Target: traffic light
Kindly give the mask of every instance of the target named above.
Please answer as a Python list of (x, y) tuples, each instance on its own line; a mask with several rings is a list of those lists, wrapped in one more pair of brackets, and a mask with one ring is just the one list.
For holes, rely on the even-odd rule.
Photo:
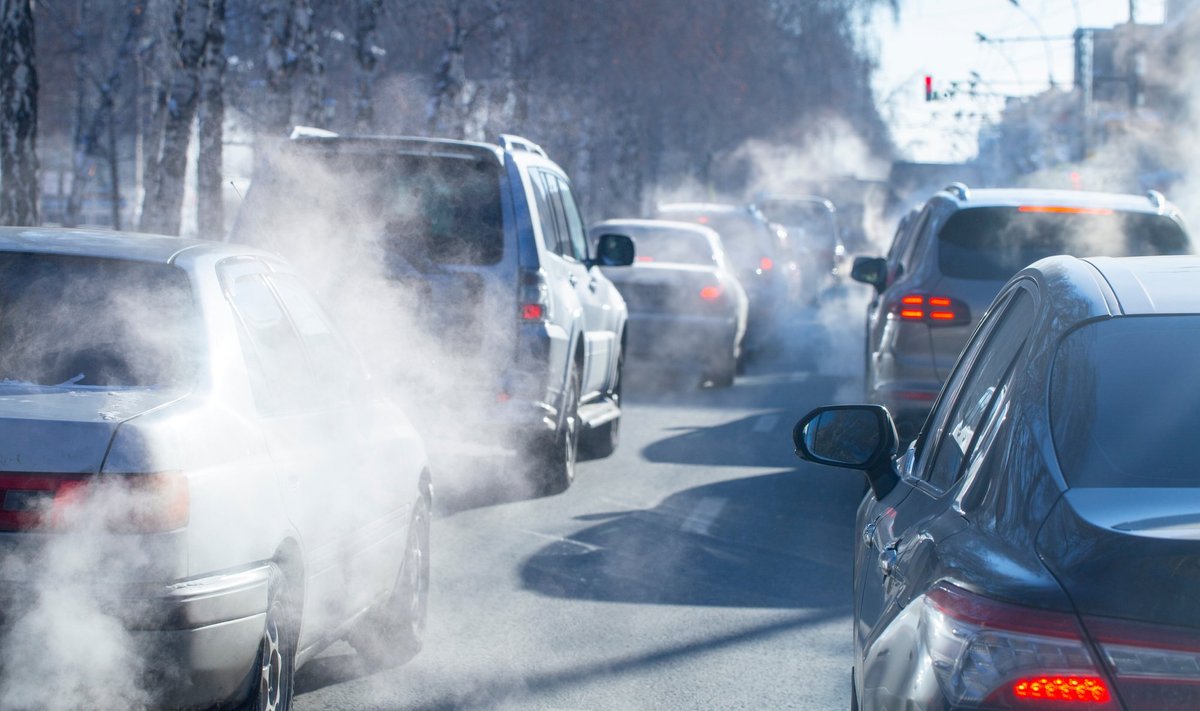
[(932, 101), (934, 97), (932, 85), (932, 75), (925, 75), (924, 79), (925, 99), (926, 102)]

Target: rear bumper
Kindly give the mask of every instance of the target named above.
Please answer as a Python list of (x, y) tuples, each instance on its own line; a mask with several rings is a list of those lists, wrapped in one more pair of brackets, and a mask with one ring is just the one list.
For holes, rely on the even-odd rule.
[[(230, 699), (243, 690), (256, 659), (267, 610), (269, 570), (266, 565), (168, 584), (109, 584), (79, 587), (79, 598), (55, 596), (58, 601), (79, 613), (75, 633), (88, 633), (89, 620), (96, 627), (97, 643), (131, 651), (141, 668), (127, 681), (150, 694), (155, 708), (186, 709), (211, 706)], [(47, 591), (27, 583), (1, 583), (0, 593), (5, 603), (5, 629), (10, 629), (24, 613), (31, 612)], [(19, 663), (22, 655), (14, 654), (1, 661), (5, 666)], [(54, 584), (54, 591), (62, 592), (62, 585)], [(115, 621), (125, 634), (111, 624)]]
[(627, 322), (627, 344), (629, 357), (641, 364), (651, 363), (663, 367), (674, 367), (680, 364), (710, 364), (735, 353), (737, 334), (737, 319), (731, 316), (704, 316), (645, 314), (631, 314)]

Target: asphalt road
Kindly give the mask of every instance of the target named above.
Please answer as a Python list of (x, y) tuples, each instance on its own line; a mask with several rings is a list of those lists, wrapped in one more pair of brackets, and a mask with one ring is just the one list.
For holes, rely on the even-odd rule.
[(381, 671), (364, 670), (350, 646), (338, 643), (299, 671), (297, 709), (847, 709), (851, 645), (853, 517), (863, 486), (856, 473), (801, 463), (791, 452), (790, 430), (795, 420), (814, 405), (855, 399), (859, 387), (861, 322), (835, 313), (808, 313), (789, 327), (794, 342), (769, 362), (758, 363), (730, 389), (654, 391), (654, 377), (641, 377), (641, 388), (628, 388), (621, 443), (612, 458), (580, 464), (575, 484), (564, 494), (536, 500), (460, 502), (434, 519), (430, 616), (424, 650), (405, 664)]

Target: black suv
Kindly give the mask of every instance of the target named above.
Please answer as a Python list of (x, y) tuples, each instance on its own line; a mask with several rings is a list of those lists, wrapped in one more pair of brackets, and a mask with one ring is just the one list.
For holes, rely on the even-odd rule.
[(922, 207), (902, 220), (886, 257), (857, 257), (850, 276), (877, 289), (867, 314), (865, 389), (867, 401), (885, 405), (892, 412), (902, 436), (915, 436), (973, 329), (1006, 280), (1025, 266), (1044, 257), (1060, 254), (1082, 257), (1187, 254), (1194, 249), (1177, 210), (1157, 191), (1142, 195), (1024, 189), (971, 189), (958, 182), (933, 195)]
[(299, 132), (262, 155), (232, 238), (286, 253), (319, 278), (325, 274), (327, 290), (351, 290), (345, 274), (377, 271), (402, 294), (389, 302), (380, 294), (379, 329), (400, 323), (405, 345), (421, 355), (397, 370), (430, 396), (428, 405), (454, 433), (435, 431), (426, 439), (456, 448), (485, 442), (517, 447), (533, 465), (534, 482), (542, 492), (561, 490), (572, 482), (577, 449), (604, 457), (617, 447), (626, 310), (622, 297), (597, 267), (629, 265), (633, 258), (633, 242), (625, 235), (608, 235), (590, 254), (585, 227), (566, 174), (536, 144), (515, 136), (501, 135), (498, 145), (431, 138), (340, 136), (322, 131)]

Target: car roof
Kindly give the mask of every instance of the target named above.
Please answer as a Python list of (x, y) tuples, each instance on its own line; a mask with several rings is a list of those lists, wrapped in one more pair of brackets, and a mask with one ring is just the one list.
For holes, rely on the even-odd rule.
[(1125, 212), (1135, 212), (1155, 214), (1169, 214), (1175, 212), (1174, 208), (1158, 193), (1141, 195), (1087, 191), (1020, 188), (996, 188), (974, 189), (965, 187), (961, 190), (943, 190), (937, 196), (953, 200), (960, 208), (1018, 206), (1057, 206), (1087, 208), (1107, 208)]
[(500, 146), (488, 143), (429, 137), (365, 135), (323, 135), (319, 136), (303, 135), (281, 140), (281, 145), (304, 149), (318, 148), (367, 153), (375, 153), (385, 149), (392, 154), (431, 155), (449, 157), (466, 157), (499, 159), (503, 151)]
[(668, 220), (660, 220), (636, 218), (616, 218), (602, 221), (591, 226), (588, 231), (595, 232), (601, 229), (614, 227), (635, 230), (643, 232), (658, 231), (683, 232), (695, 233), (707, 238), (720, 238), (714, 229), (697, 223)]
[(1115, 294), (1122, 314), (1133, 315), (1200, 313), (1200, 256), (1185, 255), (1181, 256), (1156, 256), (1116, 258), (1108, 257), (1092, 257), (1084, 260), (1098, 270)]
[(182, 252), (196, 250), (233, 255), (270, 254), (241, 245), (233, 246), (217, 242), (159, 235), (91, 229), (75, 229), (48, 227), (0, 227), (0, 252), (17, 252), (70, 255), (169, 264)]
[(657, 205), (657, 212), (661, 213), (678, 212), (687, 212), (732, 213), (740, 213), (749, 211), (747, 206), (723, 203), (687, 202), (681, 203), (665, 203)]

